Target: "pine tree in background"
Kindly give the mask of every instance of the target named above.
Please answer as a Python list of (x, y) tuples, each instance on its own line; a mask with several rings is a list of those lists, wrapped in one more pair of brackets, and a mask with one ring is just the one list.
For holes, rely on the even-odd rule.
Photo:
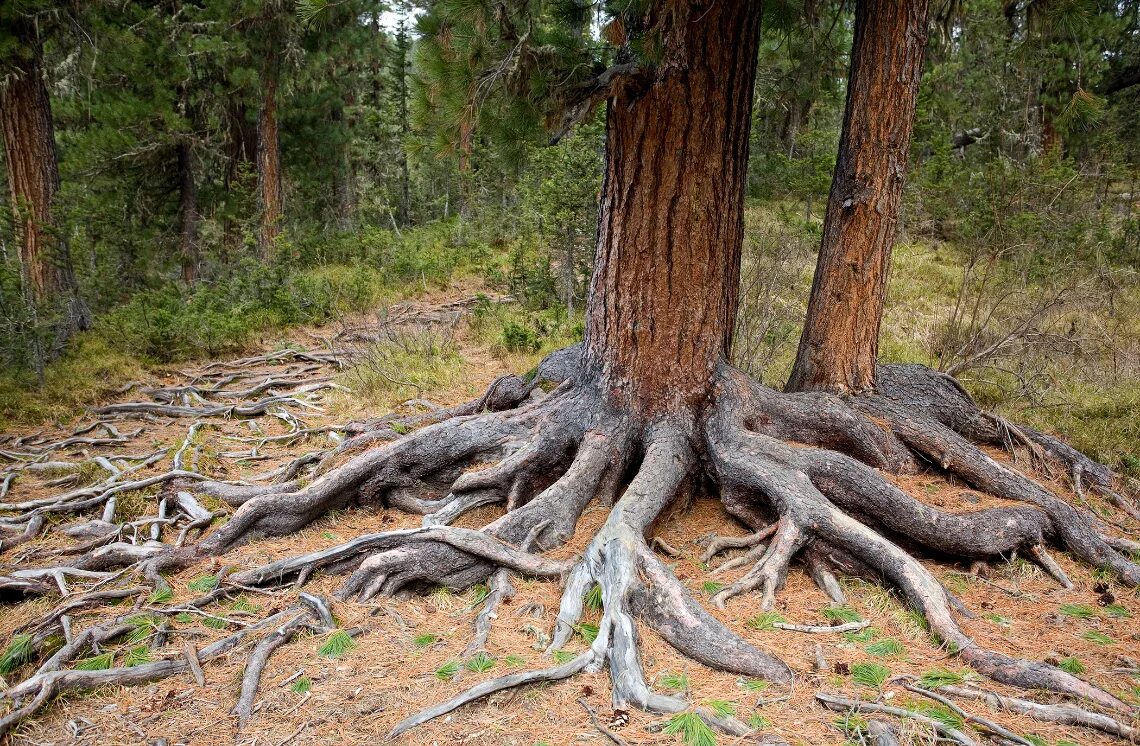
[[(91, 322), (90, 312), (80, 296), (72, 263), (66, 228), (57, 222), (57, 197), (60, 187), (60, 176), (51, 104), (45, 82), (42, 33), (51, 27), (55, 9), (50, 4), (37, 2), (12, 2), (0, 10), (0, 127), (3, 135), (11, 211), (28, 303), (53, 313), (62, 312), (62, 320), (57, 326), (57, 340), (66, 340), (74, 330), (87, 328)], [(42, 366), (43, 355), (39, 354), (37, 366)]]

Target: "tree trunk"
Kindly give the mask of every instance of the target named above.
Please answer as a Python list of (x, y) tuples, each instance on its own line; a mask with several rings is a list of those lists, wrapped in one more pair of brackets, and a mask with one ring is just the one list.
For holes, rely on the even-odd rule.
[(399, 218), (402, 225), (410, 224), (411, 207), (409, 163), (407, 151), (410, 134), (407, 77), (409, 40), (405, 22), (401, 20), (397, 36), (398, 56), (400, 67), (398, 81), (400, 127), (400, 176), (401, 198), (399, 209), (400, 213)]
[(880, 327), (892, 246), (897, 228), (926, 39), (928, 5), (926, 0), (863, 0), (856, 5), (855, 30), (844, 123), (805, 324), (788, 389), (856, 393), (873, 388)]
[(714, 367), (727, 355), (735, 317), (743, 226), (743, 201), (759, 28), (760, 2), (689, 3), (664, 38), (664, 51), (651, 83), (640, 95), (627, 95), (608, 107), (605, 170), (595, 265), (588, 304), (583, 374), (597, 379), (611, 402), (645, 418), (695, 407), (708, 395)]
[(188, 284), (195, 282), (198, 275), (199, 257), (199, 219), (198, 192), (194, 164), (194, 156), (191, 143), (188, 138), (181, 138), (176, 146), (179, 178), (180, 255), (182, 280)]
[(28, 54), (7, 70), (6, 79), (0, 85), (0, 127), (3, 131), (8, 182), (15, 235), (19, 248), (22, 271), (30, 300), (37, 304), (62, 301), (67, 307), (69, 328), (86, 328), (90, 323), (89, 313), (77, 294), (77, 287), (66, 238), (52, 228), (52, 209), (60, 181), (50, 102), (43, 78), (40, 42), (29, 22), (17, 25), (16, 36)]
[(258, 114), (257, 137), (258, 202), (259, 214), (258, 257), (263, 260), (270, 258), (279, 235), (282, 215), (282, 178), (280, 164), (280, 150), (277, 115), (278, 60), (276, 53), (271, 53), (266, 63), (262, 78), (262, 104)]

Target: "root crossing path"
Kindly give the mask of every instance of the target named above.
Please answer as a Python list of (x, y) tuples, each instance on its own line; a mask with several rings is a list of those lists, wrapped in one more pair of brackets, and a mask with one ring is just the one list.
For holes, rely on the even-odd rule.
[[(214, 742), (268, 728), (280, 743), (481, 735), (496, 743), (569, 742), (584, 731), (617, 742), (707, 731), (783, 743), (885, 738), (927, 727), (961, 743), (1030, 743), (1033, 732), (1087, 744), (1134, 738), (1140, 666), (1136, 662), (1137, 513), (1120, 478), (1059, 440), (979, 410), (955, 380), (920, 366), (884, 366), (876, 394), (851, 398), (774, 392), (721, 363), (705, 403), (647, 419), (618, 407), (583, 374), (578, 347), (553, 353), (527, 377), (501, 375), (479, 397), (450, 407), (413, 402), (408, 413), (346, 423), (329, 421), (326, 397), (342, 395), (337, 369), (352, 362), (334, 342), (313, 351), (290, 349), (203, 367), (172, 386), (136, 386), (71, 434), (10, 436), (3, 444), (0, 593), (7, 605), (0, 732), (34, 740), (63, 727), (78, 741), (130, 722), (139, 743), (156, 733), (173, 742)], [(489, 698), (500, 708), (496, 716), (477, 703)]]

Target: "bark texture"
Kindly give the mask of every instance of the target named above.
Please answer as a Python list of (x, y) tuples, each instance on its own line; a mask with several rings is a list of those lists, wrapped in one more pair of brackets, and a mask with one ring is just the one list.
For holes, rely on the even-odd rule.
[(283, 191), (277, 111), (278, 57), (273, 51), (267, 58), (262, 76), (262, 103), (258, 114), (257, 131), (258, 204), (260, 217), (258, 240), (258, 253), (260, 259), (267, 259), (271, 256), (279, 234), (282, 215)]
[[(629, 100), (611, 101), (607, 114), (606, 162), (595, 264), (587, 313), (586, 372), (604, 388), (610, 401), (647, 417), (691, 407), (708, 393), (714, 368), (727, 352), (735, 319), (743, 225), (743, 194), (760, 16), (758, 1), (683, 5), (681, 18), (665, 36), (664, 56), (648, 87)], [(661, 13), (678, 9), (667, 3)]]
[(896, 235), (927, 32), (928, 0), (861, 0), (856, 5), (855, 32), (843, 130), (823, 230), (823, 238), (814, 277), (805, 325), (788, 387), (792, 391), (815, 390), (855, 394), (873, 388), (879, 333), (892, 246)]
[(60, 181), (51, 109), (43, 75), (41, 46), (32, 22), (24, 21), (16, 24), (15, 29), (23, 54), (0, 71), (7, 74), (0, 85), (0, 124), (3, 134), (11, 208), (24, 278), (32, 301), (42, 303), (62, 299), (70, 304), (71, 324), (83, 328), (89, 324), (89, 314), (76, 297), (77, 287), (66, 239), (53, 231), (52, 212)]

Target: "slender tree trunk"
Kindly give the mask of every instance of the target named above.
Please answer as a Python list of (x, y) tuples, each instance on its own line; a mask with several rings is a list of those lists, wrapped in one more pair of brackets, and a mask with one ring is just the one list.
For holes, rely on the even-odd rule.
[(855, 30), (844, 123), (824, 224), (822, 243), (813, 282), (804, 328), (788, 389), (856, 393), (873, 388), (880, 326), (892, 246), (897, 229), (927, 31), (928, 0), (861, 0), (856, 6)]
[(180, 255), (182, 280), (188, 284), (194, 283), (197, 279), (200, 260), (199, 241), (199, 223), (200, 219), (194, 154), (190, 140), (182, 137), (176, 145), (179, 179)]
[(60, 185), (60, 180), (50, 101), (44, 84), (40, 42), (29, 22), (17, 26), (17, 38), (29, 53), (7, 70), (6, 79), (0, 83), (0, 128), (3, 132), (8, 182), (15, 234), (24, 279), (30, 300), (35, 304), (62, 303), (67, 313), (65, 336), (74, 328), (86, 328), (90, 322), (89, 311), (79, 298), (67, 240), (53, 226), (53, 204)]
[(231, 101), (225, 109), (228, 122), (228, 133), (225, 155), (226, 159), (223, 174), (223, 189), (225, 196), (222, 245), (224, 252), (223, 261), (228, 262), (235, 256), (242, 239), (240, 227), (235, 206), (235, 195), (244, 193), (246, 182), (244, 165), (252, 162), (256, 156), (257, 142), (256, 128), (249, 125), (245, 104), (239, 101)]
[(259, 212), (258, 257), (263, 260), (270, 258), (280, 232), (283, 192), (280, 162), (280, 148), (277, 115), (278, 59), (275, 52), (268, 56), (262, 78), (262, 103), (258, 114), (257, 139), (258, 202)]
[(335, 169), (333, 188), (335, 200), (335, 224), (338, 231), (350, 231), (355, 224), (356, 202), (355, 174), (350, 149), (352, 138), (352, 122), (346, 119), (345, 108), (352, 106), (352, 98), (350, 93), (344, 101), (334, 106), (330, 116), (337, 130), (340, 141), (338, 148), (338, 162)]
[(400, 143), (400, 173), (401, 199), (399, 208), (400, 214), (400, 224), (405, 225), (410, 223), (411, 206), (410, 187), (410, 177), (407, 150), (410, 133), (408, 101), (407, 70), (408, 37), (405, 22), (401, 20), (397, 37), (399, 53), (399, 89)]
[(629, 407), (641, 418), (698, 407), (707, 396), (715, 367), (728, 353), (735, 316), (743, 229), (743, 205), (751, 110), (759, 34), (760, 2), (721, 2), (667, 4), (666, 10), (679, 10), (673, 27), (665, 33), (664, 51), (653, 81), (642, 94), (623, 97), (607, 111), (606, 161), (594, 274), (588, 303), (583, 375), (599, 382), (615, 406)]

